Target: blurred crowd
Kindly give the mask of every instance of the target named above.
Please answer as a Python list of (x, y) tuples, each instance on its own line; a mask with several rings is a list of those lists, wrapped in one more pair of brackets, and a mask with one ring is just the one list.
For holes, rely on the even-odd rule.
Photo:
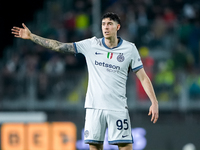
[[(143, 60), (144, 68), (152, 81), (159, 101), (168, 101), (180, 99), (182, 91), (185, 90), (189, 100), (200, 100), (200, 0), (164, 0), (160, 1), (154, 0), (101, 0), (101, 14), (110, 11), (117, 13), (121, 17), (122, 26), (118, 34), (122, 38), (131, 42), (135, 43)], [(88, 79), (83, 75), (86, 70), (85, 59), (80, 53), (75, 55), (58, 53), (44, 48), (29, 41), (19, 39), (15, 39), (14, 45), (6, 49), (5, 55), (1, 63), (0, 74), (0, 99), (14, 99), (28, 94), (30, 84), (36, 87), (36, 98), (39, 100), (44, 100), (56, 93), (60, 97), (69, 95), (84, 81)], [(30, 31), (43, 37), (57, 40), (63, 42), (73, 42), (94, 36), (92, 32), (92, 0), (75, 0), (71, 1), (53, 0), (50, 1), (46, 0), (44, 10), (38, 13), (35, 18), (30, 24)], [(133, 74), (129, 75), (135, 80), (135, 84), (137, 91), (137, 99), (144, 102), (147, 98), (140, 84)], [(101, 30), (101, 21), (99, 17), (99, 30)], [(85, 89), (85, 84), (81, 84)]]

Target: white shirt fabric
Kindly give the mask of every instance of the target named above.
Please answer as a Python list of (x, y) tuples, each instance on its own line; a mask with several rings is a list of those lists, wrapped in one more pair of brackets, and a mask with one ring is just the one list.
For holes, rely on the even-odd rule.
[(111, 48), (107, 47), (105, 43), (105, 38), (100, 38), (92, 37), (94, 38), (87, 39), (74, 43), (75, 48), (77, 53), (81, 53), (85, 56), (89, 75), (88, 87), (87, 90), (85, 104), (85, 108), (102, 109), (118, 111), (123, 111), (127, 108), (126, 85), (129, 67), (135, 72), (142, 68), (143, 68), (142, 62), (135, 44), (129, 42), (118, 37), (119, 41), (117, 47)]

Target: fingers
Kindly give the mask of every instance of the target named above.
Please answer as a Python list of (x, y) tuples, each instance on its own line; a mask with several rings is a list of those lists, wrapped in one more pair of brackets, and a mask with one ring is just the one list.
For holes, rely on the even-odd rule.
[(153, 113), (151, 109), (150, 109), (148, 114), (149, 116), (152, 115), (151, 120), (151, 122), (156, 123), (159, 117), (158, 113), (154, 112)]
[(156, 123), (158, 119), (159, 118), (158, 113), (153, 113), (152, 115), (151, 122)]
[(149, 111), (148, 115), (150, 116), (152, 113), (150, 110)]
[(11, 33), (15, 35), (16, 38), (16, 35), (19, 36), (19, 30), (17, 30), (13, 28), (12, 30), (11, 28), (12, 32)]
[(158, 119), (158, 117), (156, 117), (153, 119), (153, 123), (156, 123)]
[(21, 30), (17, 30), (13, 28), (14, 29), (10, 29), (14, 32), (19, 32)]
[(154, 119), (154, 114), (152, 114), (151, 121), (152, 123)]
[(13, 28), (18, 30), (22, 29), (20, 28), (15, 26)]
[(25, 24), (23, 22), (22, 25), (24, 28), (27, 28)]
[(151, 120), (151, 122), (156, 123), (159, 117), (158, 105), (154, 105), (152, 104), (149, 109), (149, 111), (148, 115), (152, 115)]
[(153, 122), (155, 124), (157, 122), (158, 118), (155, 118)]
[(23, 28), (16, 27), (14, 26), (11, 30), (12, 32), (10, 33), (14, 34), (14, 37), (18, 37), (19, 39), (20, 35), (20, 30)]
[(18, 33), (20, 30), (20, 28), (16, 27), (14, 27), (10, 30), (14, 31), (11, 33)]
[(18, 35), (14, 35), (14, 37), (20, 38), (20, 36)]

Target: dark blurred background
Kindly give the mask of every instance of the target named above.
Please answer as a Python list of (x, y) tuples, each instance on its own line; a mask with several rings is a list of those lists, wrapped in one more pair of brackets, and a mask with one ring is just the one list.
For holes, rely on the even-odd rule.
[[(82, 138), (81, 132), (84, 126), (84, 100), (87, 87), (87, 70), (84, 57), (80, 54), (75, 55), (57, 53), (37, 45), (30, 41), (14, 38), (11, 34), (11, 28), (25, 23), (32, 33), (48, 38), (54, 39), (63, 42), (73, 42), (94, 36), (101, 37), (101, 17), (105, 12), (110, 11), (117, 13), (120, 17), (122, 22), (122, 26), (118, 34), (122, 38), (131, 42), (135, 43), (142, 58), (145, 70), (152, 81), (160, 106), (160, 117), (158, 122), (154, 126), (150, 121), (150, 117), (147, 116), (150, 103), (148, 98), (134, 73), (130, 73), (127, 84), (127, 94), (130, 113), (133, 129), (143, 129), (141, 130), (136, 130), (136, 138), (142, 141), (143, 145), (139, 147), (135, 146), (134, 149), (155, 150), (196, 150), (200, 149), (200, 135), (198, 134), (200, 130), (200, 0), (164, 0), (160, 1), (154, 0), (46, 0), (38, 0), (32, 1), (28, 0), (14, 1), (5, 0), (0, 3), (0, 43), (1, 47), (0, 56), (0, 113), (22, 113), (27, 114), (31, 112), (42, 112), (48, 117), (40, 122), (69, 121), (75, 123), (77, 130), (77, 142)], [(12, 119), (8, 121), (0, 119), (1, 123), (14, 122)], [(79, 145), (76, 149), (84, 149), (84, 146)], [(24, 120), (24, 122), (29, 122), (29, 120)]]

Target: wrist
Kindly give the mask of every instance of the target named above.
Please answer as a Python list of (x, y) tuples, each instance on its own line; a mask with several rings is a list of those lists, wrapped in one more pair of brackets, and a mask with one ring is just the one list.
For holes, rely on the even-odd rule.
[(155, 100), (151, 102), (153, 103), (151, 104), (155, 104), (158, 105), (158, 101), (156, 100)]
[(34, 34), (30, 33), (29, 38), (29, 40), (33, 40), (33, 35)]

